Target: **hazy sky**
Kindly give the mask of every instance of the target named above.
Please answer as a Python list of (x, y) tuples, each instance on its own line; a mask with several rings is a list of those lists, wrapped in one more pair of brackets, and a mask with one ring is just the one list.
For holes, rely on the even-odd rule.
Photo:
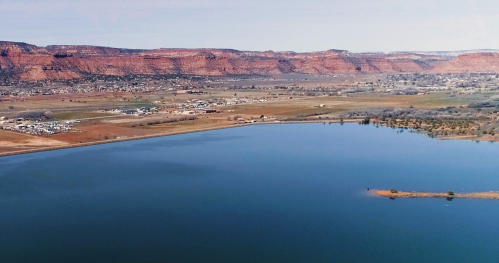
[(378, 51), (388, 52), (394, 51), (457, 50), (464, 49), (499, 48), (499, 1), (486, 0), (349, 0), (345, 1), (329, 0), (173, 0), (166, 1), (150, 0), (131, 1), (127, 0), (0, 0), (0, 40), (19, 41), (42, 46), (56, 44), (81, 44), (133, 48), (230, 48), (242, 50), (263, 50), (307, 52), (334, 49), (343, 49), (355, 52)]

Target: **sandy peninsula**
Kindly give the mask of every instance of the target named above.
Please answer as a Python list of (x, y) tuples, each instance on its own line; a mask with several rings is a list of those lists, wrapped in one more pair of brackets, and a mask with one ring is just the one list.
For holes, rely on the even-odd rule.
[(385, 197), (394, 198), (453, 198), (458, 198), (481, 199), (499, 199), (499, 192), (486, 192), (464, 193), (455, 193), (451, 192), (441, 193), (417, 192), (410, 192), (396, 191), (394, 192), (390, 190), (373, 190), (374, 194)]

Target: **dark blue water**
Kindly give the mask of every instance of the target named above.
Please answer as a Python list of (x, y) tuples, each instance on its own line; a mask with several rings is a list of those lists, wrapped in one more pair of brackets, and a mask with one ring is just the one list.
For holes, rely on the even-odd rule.
[(298, 125), (262, 125), (89, 147), (0, 158), (0, 262), (343, 262), (497, 262), (499, 258), (499, 201), (490, 200), (390, 199), (370, 196), (365, 190), (370, 188), (418, 191), (499, 191), (499, 144), (433, 140), (419, 134), (399, 133), (392, 129), (355, 125), (302, 124)]

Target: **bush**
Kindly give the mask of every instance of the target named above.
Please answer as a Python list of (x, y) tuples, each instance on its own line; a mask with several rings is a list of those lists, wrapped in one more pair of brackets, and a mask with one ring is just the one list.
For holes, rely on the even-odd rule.
[(44, 111), (44, 116), (48, 119), (54, 118), (52, 117), (54, 116), (53, 113), (50, 111), (46, 111), (45, 113)]
[(18, 115), (19, 117), (27, 119), (36, 119), (40, 118), (44, 116), (44, 113), (42, 112), (23, 112)]
[(390, 191), (392, 193), (398, 193), (398, 192), (395, 188), (391, 188)]

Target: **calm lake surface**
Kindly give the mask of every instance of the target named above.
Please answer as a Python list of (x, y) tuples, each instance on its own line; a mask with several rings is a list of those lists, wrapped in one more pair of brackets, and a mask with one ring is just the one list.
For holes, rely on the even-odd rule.
[(260, 125), (112, 144), (0, 158), (0, 262), (319, 262), (497, 262), (499, 255), (499, 201), (495, 200), (390, 199), (371, 196), (365, 188), (419, 191), (499, 191), (499, 144), (432, 140), (421, 134), (399, 133), (392, 129), (352, 124), (339, 125), (298, 124), (294, 125)]

